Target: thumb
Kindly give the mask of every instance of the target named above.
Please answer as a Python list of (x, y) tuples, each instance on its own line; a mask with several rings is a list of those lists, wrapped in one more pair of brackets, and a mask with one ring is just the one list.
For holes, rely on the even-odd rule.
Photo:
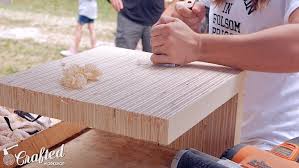
[(153, 64), (166, 64), (171, 62), (170, 59), (171, 58), (165, 55), (154, 54), (151, 56), (151, 60)]
[(187, 7), (185, 3), (186, 2), (180, 1), (178, 3), (177, 1), (175, 8), (178, 14), (186, 18), (194, 17), (194, 14), (191, 12), (193, 11), (188, 8)]

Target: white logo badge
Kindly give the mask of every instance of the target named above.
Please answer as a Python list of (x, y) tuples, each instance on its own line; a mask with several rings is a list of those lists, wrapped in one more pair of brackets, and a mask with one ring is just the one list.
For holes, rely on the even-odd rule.
[(10, 147), (4, 148), (3, 151), (4, 152), (3, 163), (8, 166), (12, 166), (15, 162), (16, 161), (14, 156), (13, 155), (8, 153), (8, 149), (9, 150), (13, 148), (18, 147), (18, 144), (17, 144), (15, 145), (14, 145)]
[[(64, 162), (53, 162), (49, 161), (58, 158), (62, 158), (65, 156), (64, 151), (64, 143), (59, 149), (52, 151), (50, 151), (44, 147), (41, 148), (39, 153), (37, 154), (33, 154), (32, 156), (28, 156), (26, 152), (27, 151), (22, 151), (17, 154), (13, 155), (8, 153), (8, 149), (9, 150), (13, 148), (18, 147), (18, 144), (15, 145), (10, 147), (4, 148), (3, 153), (4, 151), (3, 163), (7, 166), (11, 166), (15, 164), (15, 163), (19, 166), (36, 162), (34, 163), (44, 164), (49, 166), (52, 165), (59, 166), (63, 166), (64, 164)], [(44, 162), (47, 161), (49, 162)]]

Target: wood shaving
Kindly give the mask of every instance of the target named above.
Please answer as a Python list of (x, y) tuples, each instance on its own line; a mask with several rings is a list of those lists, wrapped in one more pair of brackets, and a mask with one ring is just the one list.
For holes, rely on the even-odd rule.
[(69, 66), (68, 66), (64, 69), (63, 74), (64, 76), (69, 77), (74, 76), (79, 74), (83, 74), (83, 68), (78, 65), (74, 64), (73, 64)]
[(65, 75), (62, 81), (62, 82), (65, 87), (68, 87), (74, 89), (78, 89), (82, 88), (87, 84), (87, 80), (84, 75), (80, 74), (70, 75), (66, 74), (68, 75)]
[(74, 89), (78, 89), (85, 88), (83, 87), (87, 84), (88, 80), (94, 81), (98, 80), (102, 73), (94, 64), (87, 64), (83, 66), (80, 66), (76, 64), (72, 64), (72, 65), (65, 67), (63, 71), (62, 85), (69, 88)]
[(89, 80), (95, 81), (99, 79), (98, 78), (102, 75), (102, 72), (93, 64), (86, 64), (83, 69), (83, 73), (85, 77)]

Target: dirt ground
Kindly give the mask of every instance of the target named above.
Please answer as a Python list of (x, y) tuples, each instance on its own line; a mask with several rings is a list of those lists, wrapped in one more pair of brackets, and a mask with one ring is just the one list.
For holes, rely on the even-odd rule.
[[(33, 66), (53, 60), (61, 58), (59, 53), (61, 50), (68, 49), (73, 43), (73, 35), (75, 28), (77, 16), (57, 16), (45, 13), (41, 13), (22, 11), (0, 8), (0, 76), (6, 75), (27, 69)], [(95, 22), (98, 45), (114, 45), (114, 39), (116, 24), (115, 22), (103, 21), (98, 20)], [(90, 45), (89, 41), (87, 28), (84, 28), (83, 37), (81, 43), (81, 51), (88, 49)]]
[[(0, 9), (0, 38), (21, 39), (30, 38), (34, 40), (35, 42), (55, 44), (68, 45), (72, 44), (73, 36), (74, 29), (76, 24), (76, 17), (67, 17), (55, 16), (47, 14), (42, 14), (29, 12), (25, 12), (13, 11), (4, 9)], [(114, 34), (116, 25), (115, 22), (107, 22), (95, 21), (96, 26), (97, 38), (100, 43), (113, 43)], [(89, 46), (88, 33), (85, 28), (82, 43), (83, 48)]]

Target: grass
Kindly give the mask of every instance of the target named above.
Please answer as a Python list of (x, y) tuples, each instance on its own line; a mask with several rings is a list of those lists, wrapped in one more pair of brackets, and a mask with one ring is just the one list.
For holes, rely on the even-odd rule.
[[(0, 8), (5, 8), (13, 10), (24, 11), (29, 11), (38, 13), (42, 13), (54, 15), (59, 16), (66, 16), (73, 17), (77, 15), (78, 9), (78, 0), (13, 0), (13, 3), (10, 5), (1, 5), (0, 3)], [(105, 0), (96, 0), (98, 1), (99, 11), (99, 19), (105, 21), (115, 21), (116, 17), (116, 13), (109, 3)]]
[[(29, 39), (23, 40), (16, 40), (0, 38), (0, 76), (8, 75), (17, 72), (22, 71), (37, 65), (61, 58), (59, 53), (60, 51), (69, 47), (60, 44), (50, 43), (39, 43)], [(13, 0), (12, 5), (4, 5), (0, 3), (0, 7), (10, 11), (29, 12), (42, 14), (47, 14), (55, 16), (70, 17), (77, 17), (78, 7), (78, 0)], [(105, 22), (116, 22), (116, 13), (107, 0), (97, 0), (99, 8), (99, 15), (98, 19)], [(17, 20), (12, 16), (6, 17), (2, 16), (0, 20), (0, 26), (7, 28), (32, 26), (33, 22), (32, 18)], [(103, 40), (110, 40), (114, 38), (114, 33), (109, 31), (105, 32), (97, 32), (97, 38)], [(50, 25), (38, 25), (34, 24), (34, 27), (51, 32), (57, 31), (57, 28)], [(67, 34), (73, 33), (73, 27), (65, 27), (58, 30)]]
[(31, 21), (30, 23), (30, 20), (14, 20), (10, 18), (4, 17), (5, 16), (1, 17), (0, 18), (1, 18), (0, 21), (0, 25), (4, 25), (8, 27), (19, 27), (23, 26), (30, 25)]
[(47, 62), (51, 60), (55, 60), (60, 58), (62, 57), (58, 54), (63, 48), (63, 46), (59, 46), (43, 44), (37, 43), (31, 40), (17, 40), (5, 39), (1, 39), (0, 42), (0, 76), (11, 74), (20, 71), (30, 68), (39, 64)]

